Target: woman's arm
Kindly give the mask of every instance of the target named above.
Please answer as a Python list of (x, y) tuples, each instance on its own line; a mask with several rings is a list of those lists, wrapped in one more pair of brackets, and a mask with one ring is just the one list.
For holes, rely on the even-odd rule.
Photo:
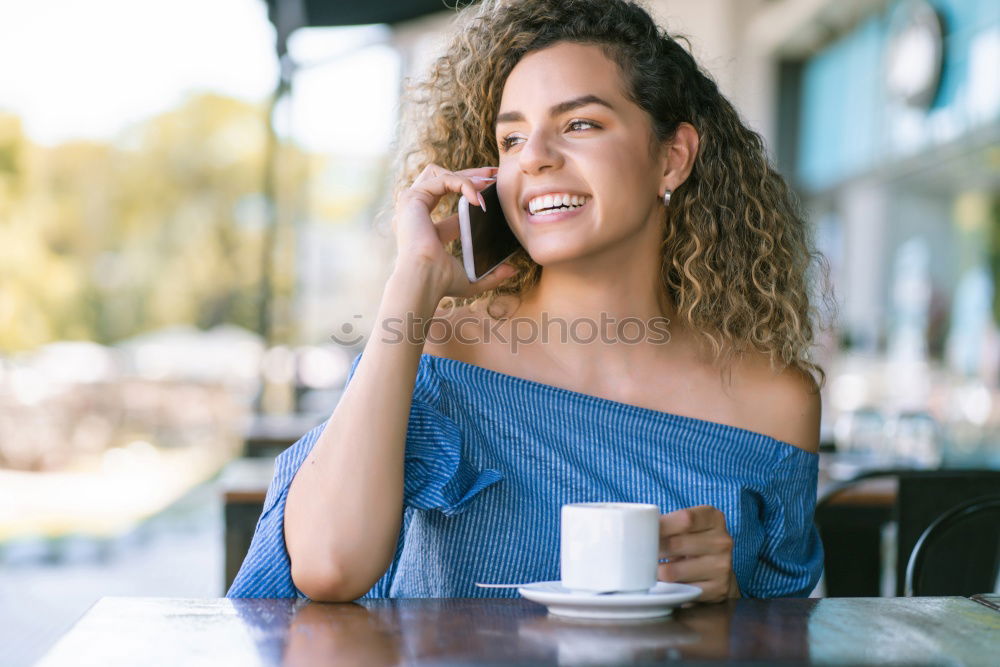
[(472, 178), (492, 176), (493, 167), (451, 172), (431, 164), (401, 197), (393, 221), (399, 253), (394, 270), (386, 286), (372, 336), (348, 386), (313, 449), (296, 474), (289, 489), (284, 517), (284, 534), (294, 585), (313, 600), (348, 601), (361, 597), (384, 574), (395, 552), (402, 517), (405, 443), (413, 390), (427, 328), (441, 298), (449, 295), (464, 296), (491, 289), (514, 273), (508, 265), (470, 286), (460, 262), (445, 251), (443, 244), (459, 236), (457, 216), (435, 223), (429, 215), (444, 194), (459, 191), (473, 202), (488, 181), (473, 182)]
[[(295, 585), (310, 598), (321, 600), (351, 600), (363, 595), (387, 568), (394, 553), (400, 528), (403, 487), (403, 453), (410, 403), (422, 346), (412, 335), (397, 343), (384, 334), (372, 336), (353, 376), (316, 445), (291, 483), (285, 510), (285, 538)], [(430, 319), (440, 298), (430, 287), (429, 267), (416, 264), (397, 267), (386, 286), (376, 322), (380, 324), (417, 318)]]

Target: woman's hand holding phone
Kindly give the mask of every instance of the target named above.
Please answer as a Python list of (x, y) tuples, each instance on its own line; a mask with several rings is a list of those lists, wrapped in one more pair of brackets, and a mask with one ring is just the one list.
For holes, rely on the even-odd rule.
[(479, 191), (494, 183), (497, 169), (493, 167), (474, 168), (452, 172), (430, 163), (409, 188), (400, 195), (392, 222), (397, 242), (396, 269), (414, 266), (430, 267), (434, 288), (442, 296), (469, 297), (494, 288), (516, 272), (508, 263), (473, 283), (469, 281), (462, 262), (445, 250), (444, 245), (460, 237), (459, 219), (457, 214), (436, 222), (432, 220), (431, 213), (445, 194), (454, 192), (464, 195), (469, 202), (480, 201)]

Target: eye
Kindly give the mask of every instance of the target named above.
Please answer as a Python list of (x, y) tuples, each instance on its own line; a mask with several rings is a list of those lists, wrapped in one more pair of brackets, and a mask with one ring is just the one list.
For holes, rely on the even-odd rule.
[[(571, 131), (582, 131), (589, 128), (597, 128), (601, 127), (597, 123), (587, 120), (576, 119), (571, 121), (567, 124), (567, 128)], [(502, 151), (506, 152), (513, 146), (512, 142), (520, 137), (513, 135), (509, 135), (499, 140), (499, 145)], [(578, 127), (582, 125), (586, 127)]]
[(599, 127), (597, 124), (587, 120), (574, 120), (569, 123), (568, 127), (572, 128), (578, 125), (584, 125), (592, 127)]
[(503, 151), (508, 151), (511, 147), (511, 142), (518, 137), (512, 135), (508, 135), (507, 137), (502, 138), (499, 143), (500, 147)]

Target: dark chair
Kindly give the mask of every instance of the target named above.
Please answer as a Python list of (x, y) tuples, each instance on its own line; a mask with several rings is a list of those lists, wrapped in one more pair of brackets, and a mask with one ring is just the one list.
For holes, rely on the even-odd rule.
[(824, 546), (824, 587), (827, 597), (879, 597), (882, 566), (881, 551), (882, 527), (892, 520), (898, 492), (898, 470), (868, 470), (848, 481), (838, 483), (827, 490), (817, 501), (815, 518)]
[[(984, 496), (997, 494), (1000, 490), (1000, 470), (971, 469), (959, 470), (912, 471), (901, 474), (895, 517), (898, 523), (896, 563), (896, 595), (903, 595), (905, 590), (905, 576), (910, 555), (921, 535), (936, 519), (959, 504)], [(988, 591), (978, 590), (972, 593), (982, 593)], [(949, 595), (959, 595), (957, 591)]]
[(886, 469), (869, 471), (852, 480), (833, 487), (817, 501), (816, 520), (825, 548), (825, 593), (831, 597), (867, 597), (880, 595), (882, 527), (891, 521), (896, 523), (896, 573), (895, 594), (900, 595), (905, 589), (905, 576), (910, 554), (921, 535), (934, 520), (958, 504), (982, 496), (996, 493), (1000, 486), (1000, 470), (938, 470)]
[(1000, 566), (1000, 493), (980, 497), (957, 505), (934, 520), (920, 536), (910, 555), (906, 569), (905, 596), (939, 596), (952, 595), (969, 596), (993, 591), (997, 584), (998, 570)]

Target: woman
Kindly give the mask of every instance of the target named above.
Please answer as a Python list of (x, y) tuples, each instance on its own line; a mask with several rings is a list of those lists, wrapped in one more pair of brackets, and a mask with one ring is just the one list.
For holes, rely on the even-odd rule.
[[(566, 502), (623, 501), (655, 503), (662, 508), (660, 580), (692, 583), (703, 589), (702, 601), (809, 594), (821, 572), (822, 549), (813, 525), (820, 409), (815, 366), (807, 357), (813, 335), (806, 274), (811, 260), (805, 226), (782, 179), (769, 167), (761, 139), (742, 124), (734, 110), (680, 44), (659, 31), (645, 10), (623, 0), (488, 0), (465, 11), (455, 39), (411, 100), (416, 134), (404, 156), (393, 221), (399, 253), (380, 305), (377, 326), (331, 418), (281, 456), (249, 554), (229, 594), (242, 597), (304, 596), (330, 601), (372, 597), (515, 597), (515, 589), (479, 589), (474, 583), (558, 580), (558, 509)], [(460, 192), (473, 202), (495, 178), (505, 214), (525, 250), (482, 280), (470, 285), (457, 258), (455, 199)], [(435, 310), (449, 296), (451, 308)]]

